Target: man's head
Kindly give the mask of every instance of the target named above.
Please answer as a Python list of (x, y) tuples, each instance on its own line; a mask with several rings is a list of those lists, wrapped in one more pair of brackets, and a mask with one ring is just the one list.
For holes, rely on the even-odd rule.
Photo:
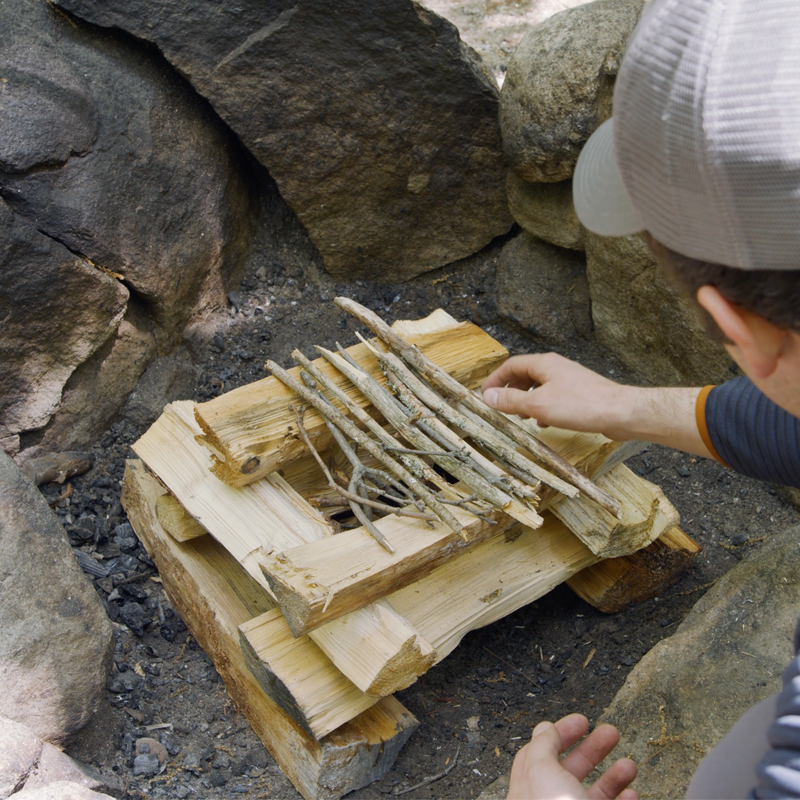
[(680, 285), (694, 297), (712, 321), (736, 362), (770, 397), (796, 414), (800, 414), (800, 17), (800, 4), (793, 0), (651, 0), (631, 38), (614, 88), (614, 117), (599, 127), (580, 155), (572, 184), (577, 214), (587, 228), (602, 235), (619, 236), (640, 232)]
[(576, 211), (587, 228), (603, 235), (624, 235), (645, 230), (670, 249), (697, 260), (745, 269), (798, 269), (800, 248), (800, 5), (794, 0), (651, 0), (630, 39), (615, 86), (613, 116), (595, 132), (580, 155), (573, 182)]

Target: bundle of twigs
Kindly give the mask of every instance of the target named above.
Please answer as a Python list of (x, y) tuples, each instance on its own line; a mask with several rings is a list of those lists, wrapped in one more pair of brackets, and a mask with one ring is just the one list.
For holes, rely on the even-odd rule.
[[(345, 487), (329, 469), (303, 429), (303, 409), (294, 409), (300, 435), (324, 472), (331, 488), (348, 504), (356, 518), (386, 550), (395, 551), (374, 523), (375, 512), (441, 521), (459, 534), (463, 528), (447, 506), (457, 505), (484, 519), (495, 510), (507, 510), (513, 503), (534, 512), (541, 482), (571, 497), (582, 491), (616, 516), (620, 514), (619, 503), (518, 424), (488, 406), (391, 329), (377, 314), (347, 298), (336, 298), (336, 304), (359, 319), (392, 349), (385, 351), (359, 337), (378, 360), (388, 384), (384, 388), (338, 344), (338, 354), (317, 346), (317, 351), (363, 393), (398, 435), (394, 436), (336, 386), (298, 349), (291, 354), (301, 367), (302, 384), (271, 360), (266, 363), (273, 374), (322, 416), (353, 470)], [(461, 483), (471, 493), (462, 495), (432, 464)], [(366, 466), (358, 453), (363, 450), (384, 468)], [(341, 412), (330, 398), (337, 400), (354, 419)], [(532, 459), (519, 452), (519, 447), (530, 452)], [(491, 461), (478, 447), (495, 457)]]

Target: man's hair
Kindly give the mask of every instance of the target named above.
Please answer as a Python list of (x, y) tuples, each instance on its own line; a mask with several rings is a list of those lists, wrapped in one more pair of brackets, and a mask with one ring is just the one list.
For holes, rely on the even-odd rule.
[[(645, 232), (645, 241), (679, 287), (695, 301), (698, 290), (705, 285), (714, 286), (729, 301), (759, 316), (780, 328), (800, 331), (800, 270), (746, 270), (698, 260), (677, 253), (656, 240), (649, 234)], [(710, 335), (718, 341), (723, 341), (724, 337), (707, 312), (699, 308)]]

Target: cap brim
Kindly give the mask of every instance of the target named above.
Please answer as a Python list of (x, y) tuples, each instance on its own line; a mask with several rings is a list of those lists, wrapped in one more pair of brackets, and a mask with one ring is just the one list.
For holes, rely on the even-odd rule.
[(603, 236), (623, 236), (643, 231), (645, 227), (634, 210), (624, 186), (617, 164), (614, 151), (613, 118), (603, 123), (591, 136), (579, 155), (573, 178), (573, 201), (578, 218), (588, 230)]

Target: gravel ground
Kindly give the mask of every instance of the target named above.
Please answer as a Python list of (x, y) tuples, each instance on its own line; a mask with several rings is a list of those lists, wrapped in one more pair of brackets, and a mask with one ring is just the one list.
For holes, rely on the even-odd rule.
[[(603, 615), (562, 587), (503, 620), (468, 635), (455, 652), (398, 697), (422, 722), (385, 779), (350, 795), (356, 800), (372, 800), (440, 773), (460, 749), (458, 762), (446, 777), (407, 796), (422, 798), (460, 798), (474, 796), (510, 766), (514, 754), (539, 720), (578, 710), (595, 720), (645, 652), (672, 631), (710, 584), (760, 543), (770, 531), (800, 522), (798, 512), (783, 502), (774, 488), (733, 474), (716, 463), (653, 446), (629, 462), (634, 470), (661, 486), (680, 512), (684, 529), (704, 546), (690, 573), (663, 596), (614, 615)], [(116, 641), (115, 669), (108, 687), (107, 704), (67, 750), (71, 755), (124, 782), (128, 798), (268, 797), (289, 800), (299, 796), (230, 701), (215, 670), (171, 608), (150, 561), (135, 538), (119, 502), (119, 485), (130, 446), (144, 430), (125, 418), (111, 427), (93, 448), (94, 468), (66, 485), (41, 487), (69, 534), (72, 544), (110, 572), (93, 581), (114, 625)], [(504, 241), (500, 240), (475, 256), (400, 286), (333, 283), (297, 241), (275, 251), (242, 282), (216, 332), (192, 351), (201, 371), (193, 399), (202, 401), (266, 375), (263, 363), (268, 356), (288, 366), (292, 348), (355, 342), (355, 325), (329, 301), (337, 294), (348, 295), (381, 313), (388, 320), (421, 317), (441, 306), (458, 319), (476, 321), (514, 353), (546, 349), (546, 345), (497, 317), (494, 293), (496, 260)], [(597, 342), (576, 337), (562, 353), (617, 379), (628, 379), (624, 370)], [(147, 775), (148, 759), (134, 763), (136, 740), (154, 737), (167, 749), (163, 772)]]

